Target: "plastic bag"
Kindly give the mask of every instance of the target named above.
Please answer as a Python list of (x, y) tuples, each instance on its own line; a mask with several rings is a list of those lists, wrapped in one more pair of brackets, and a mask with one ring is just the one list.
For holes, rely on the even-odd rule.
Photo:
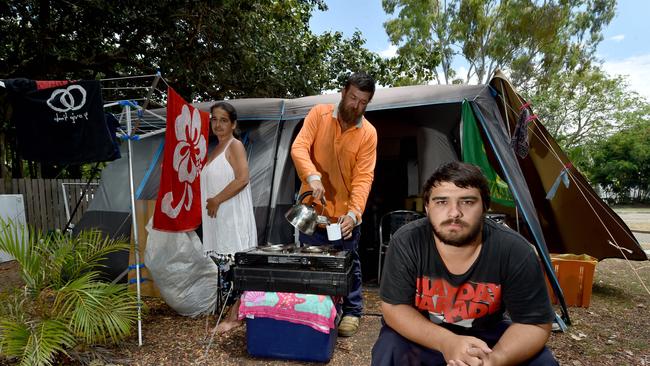
[(204, 256), (200, 239), (194, 231), (178, 233), (163, 232), (152, 228), (151, 219), (146, 227), (148, 235), (144, 258), (146, 267), (157, 286), (164, 301), (173, 309), (181, 315), (192, 317), (207, 313), (213, 309), (217, 300), (218, 288), (218, 267), (210, 258)]

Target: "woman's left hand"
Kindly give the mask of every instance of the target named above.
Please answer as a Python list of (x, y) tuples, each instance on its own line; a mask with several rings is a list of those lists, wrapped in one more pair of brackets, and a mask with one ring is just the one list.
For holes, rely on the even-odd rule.
[(207, 199), (206, 202), (206, 206), (207, 212), (209, 217), (215, 218), (220, 204), (216, 198), (217, 197), (212, 197), (214, 198)]

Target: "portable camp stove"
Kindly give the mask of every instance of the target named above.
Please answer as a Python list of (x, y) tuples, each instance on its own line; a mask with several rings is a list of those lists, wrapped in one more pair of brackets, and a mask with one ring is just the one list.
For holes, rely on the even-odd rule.
[(256, 249), (263, 252), (273, 253), (284, 252), (292, 251), (293, 249), (293, 245), (285, 244), (271, 244), (273, 245), (260, 246), (256, 248), (254, 249)]
[(322, 294), (329, 295), (346, 295), (351, 287), (352, 277), (352, 260), (350, 251), (336, 249), (330, 246), (304, 246), (300, 247), (293, 244), (271, 244), (273, 245), (260, 246), (235, 254), (234, 282), (236, 290), (273, 291)]
[(351, 256), (349, 251), (335, 249), (330, 246), (305, 246), (299, 247), (293, 244), (272, 244), (274, 245), (260, 246), (241, 252), (235, 253), (235, 262), (237, 266), (265, 267), (269, 267), (291, 269), (300, 269), (314, 271), (346, 272), (351, 265)]

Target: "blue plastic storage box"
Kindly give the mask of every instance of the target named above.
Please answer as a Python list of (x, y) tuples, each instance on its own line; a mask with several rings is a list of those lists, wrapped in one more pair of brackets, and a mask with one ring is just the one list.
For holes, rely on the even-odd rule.
[(269, 358), (321, 362), (328, 362), (332, 356), (338, 333), (337, 329), (330, 329), (329, 335), (305, 325), (270, 318), (256, 317), (255, 319), (246, 318), (247, 349), (250, 356)]

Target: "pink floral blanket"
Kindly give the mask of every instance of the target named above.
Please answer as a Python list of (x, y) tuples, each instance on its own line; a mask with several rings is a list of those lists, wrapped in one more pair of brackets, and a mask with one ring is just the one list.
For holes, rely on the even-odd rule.
[(238, 315), (239, 319), (260, 317), (271, 318), (309, 326), (318, 331), (329, 334), (330, 330), (335, 328), (336, 310), (332, 297), (325, 295), (304, 294), (273, 292), (245, 291), (241, 298), (241, 303)]

